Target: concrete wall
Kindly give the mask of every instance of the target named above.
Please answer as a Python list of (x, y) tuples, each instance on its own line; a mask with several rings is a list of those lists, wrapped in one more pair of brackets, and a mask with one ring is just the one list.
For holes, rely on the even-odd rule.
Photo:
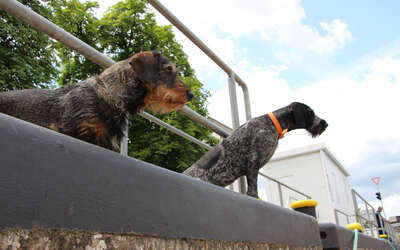
[[(1, 159), (0, 192), (0, 226), (3, 230), (2, 244), (21, 244), (27, 241), (39, 244), (49, 238), (52, 231), (40, 231), (55, 228), (68, 231), (67, 236), (57, 236), (61, 231), (56, 231), (54, 241), (83, 241), (75, 238), (76, 230), (94, 232), (105, 232), (109, 235), (121, 236), (126, 235), (139, 235), (161, 239), (157, 244), (166, 244), (165, 239), (175, 239), (183, 244), (188, 239), (196, 239), (205, 242), (229, 242), (225, 246), (234, 246), (239, 242), (255, 246), (262, 244), (306, 248), (320, 247), (321, 243), (317, 221), (312, 217), (240, 194), (134, 159), (22, 121), (5, 115), (0, 114), (0, 155)], [(11, 233), (19, 228), (29, 229), (16, 234)], [(93, 240), (96, 236), (87, 236)], [(176, 249), (190, 249), (182, 247)]]

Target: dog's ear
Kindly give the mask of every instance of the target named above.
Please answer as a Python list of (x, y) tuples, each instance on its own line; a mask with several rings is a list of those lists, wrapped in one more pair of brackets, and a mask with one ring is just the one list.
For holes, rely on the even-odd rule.
[(292, 117), (293, 120), (293, 124), (298, 128), (305, 128), (306, 126), (306, 122), (307, 116), (306, 118), (307, 112), (305, 106), (303, 104), (296, 102), (289, 104), (290, 113)]
[(156, 86), (159, 79), (159, 73), (162, 65), (161, 58), (161, 53), (157, 51), (145, 51), (147, 52), (136, 53), (130, 60), (129, 58), (129, 63), (133, 69), (135, 74), (142, 82), (147, 83), (153, 88)]

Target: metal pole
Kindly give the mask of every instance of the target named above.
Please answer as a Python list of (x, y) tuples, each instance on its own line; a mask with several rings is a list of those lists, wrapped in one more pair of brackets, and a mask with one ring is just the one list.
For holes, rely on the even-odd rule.
[(229, 77), (228, 75), (228, 83), (230, 100), (231, 112), (232, 123), (233, 129), (237, 129), (240, 125), (239, 118), (238, 107), (236, 91), (236, 87), (234, 77), (234, 73), (231, 73)]
[(246, 119), (247, 121), (251, 119), (252, 118), (251, 114), (250, 101), (249, 92), (247, 86), (248, 85), (243, 85), (242, 88), (243, 93), (244, 97), (245, 111)]
[(281, 182), (279, 182), (279, 181), (272, 178), (260, 172), (259, 171), (259, 175), (260, 175), (268, 179), (277, 183), (282, 186), (286, 187), (286, 188), (299, 194), (302, 195), (308, 199), (311, 199), (312, 197), (293, 188)]
[[(50, 37), (58, 41), (74, 50), (85, 57), (89, 60), (98, 65), (104, 68), (108, 68), (116, 62), (114, 61), (90, 46), (81, 40), (75, 37), (63, 29), (30, 9), (17, 1), (13, 0), (0, 0), (0, 9), (2, 9), (13, 15), (29, 25), (46, 34)], [(121, 142), (121, 154), (127, 155), (128, 135), (128, 126), (124, 132), (124, 137)]]
[(380, 191), (379, 184), (380, 183), (376, 184), (377, 191), (380, 195), (381, 196), (380, 199), (381, 197), (380, 201), (383, 213), (385, 218), (386, 218), (386, 215), (385, 210), (383, 205), (382, 196), (382, 195)]
[[(178, 19), (178, 18), (157, 0), (148, 0), (148, 2), (164, 16), (168, 20), (188, 38), (212, 60), (223, 70), (229, 75), (235, 72), (225, 63), (211, 50), (191, 31), (181, 22)], [(245, 106), (246, 114), (246, 118), (248, 121), (251, 117), (251, 113), (249, 97), (248, 88), (245, 82), (237, 75), (235, 75), (234, 78), (236, 82), (240, 85), (243, 91)]]
[(129, 123), (129, 113), (126, 119), (126, 127), (123, 132), (124, 135), (121, 141), (121, 144), (120, 153), (125, 156), (128, 156), (128, 139)]
[(231, 133), (227, 131), (220, 127), (214, 123), (208, 120), (204, 117), (186, 106), (185, 106), (180, 109), (179, 108), (179, 112), (186, 116), (192, 120), (200, 124), (206, 128), (211, 130), (212, 131), (225, 138), (229, 136), (230, 134)]
[(94, 63), (99, 65), (104, 68), (108, 67), (115, 63), (115, 62), (79, 39), (70, 34), (63, 29), (48, 20), (17, 1), (15, 0), (0, 0), (0, 8), (15, 16), (24, 22), (41, 31), (45, 33), (49, 36), (66, 45), (81, 54)]
[(356, 222), (359, 222), (361, 225), (361, 221), (359, 219), (358, 208), (358, 204), (356, 198), (356, 194), (354, 189), (351, 189), (352, 198), (353, 200), (354, 210), (356, 218)]
[(283, 198), (281, 185), (282, 184), (278, 183), (278, 190), (280, 202), (281, 207), (284, 207)]
[(337, 209), (334, 209), (335, 220), (337, 225), (339, 225), (339, 221)]
[(372, 222), (369, 210), (368, 211), (368, 207), (366, 203), (365, 202), (365, 207), (368, 218), (368, 223), (370, 226), (370, 230), (372, 235), (373, 234), (372, 227), (372, 223), (370, 222)]
[[(17, 1), (13, 0), (0, 0), (0, 8), (15, 16), (24, 22), (41, 31), (58, 41), (76, 51), (87, 58), (94, 63), (104, 68), (109, 67), (116, 62), (101, 53), (55, 24), (51, 22)], [(191, 119), (201, 124), (207, 128), (215, 132), (224, 137), (229, 136), (229, 133), (206, 119), (189, 108), (185, 106), (180, 112), (187, 116)], [(126, 135), (121, 142), (121, 153), (127, 156), (127, 146), (128, 126), (124, 133)]]
[[(237, 98), (236, 91), (235, 78), (235, 74), (232, 72), (228, 77), (228, 83), (230, 100), (231, 110), (232, 123), (233, 129), (237, 129), (240, 125), (239, 120), (239, 116)], [(243, 176), (238, 179), (239, 188), (239, 192), (244, 194), (245, 192), (246, 194), (246, 181), (245, 176)]]
[(184, 132), (157, 118), (153, 116), (152, 116), (146, 112), (140, 112), (139, 115), (167, 129), (184, 138), (208, 150), (212, 149), (213, 148), (209, 145), (199, 140)]

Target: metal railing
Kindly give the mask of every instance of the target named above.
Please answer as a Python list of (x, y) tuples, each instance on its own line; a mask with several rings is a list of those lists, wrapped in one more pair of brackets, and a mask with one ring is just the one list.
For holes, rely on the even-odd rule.
[[(74, 50), (96, 64), (104, 68), (108, 67), (115, 63), (114, 61), (79, 39), (75, 37), (63, 29), (30, 9), (22, 4), (15, 0), (0, 0), (0, 8), (15, 16), (29, 25), (43, 32), (49, 36)], [(229, 84), (232, 115), (234, 122), (234, 128), (239, 127), (238, 111), (235, 88), (235, 82), (239, 83), (243, 90), (245, 104), (246, 118), (248, 121), (251, 117), (249, 95), (247, 86), (241, 78), (234, 73), (232, 69), (228, 66), (218, 57), (169, 11), (157, 1), (148, 1), (174, 25), (181, 31), (222, 69), (229, 75)], [(226, 131), (221, 127), (213, 123), (186, 106), (178, 111), (194, 121), (209, 129), (223, 137), (229, 136), (229, 132)], [(171, 131), (207, 149), (212, 148), (205, 143), (170, 125), (145, 112), (140, 112), (139, 115), (166, 128)], [(121, 153), (127, 155), (127, 146), (128, 128), (124, 132), (125, 136), (121, 143)], [(245, 193), (245, 188), (244, 178), (241, 178), (240, 192)]]
[[(114, 61), (79, 39), (75, 37), (63, 29), (30, 9), (22, 4), (15, 0), (0, 0), (0, 9), (2, 9), (13, 15), (29, 25), (43, 32), (52, 38), (58, 41), (79, 53), (94, 63), (104, 68), (109, 67), (115, 63)], [(183, 114), (194, 121), (222, 136), (226, 137), (230, 134), (222, 128), (208, 120), (186, 106), (178, 110)], [(177, 134), (205, 148), (210, 150), (211, 146), (164, 122), (146, 112), (140, 112), (139, 115), (155, 123), (160, 125)], [(127, 152), (127, 140), (125, 139), (121, 146), (121, 152)], [(125, 135), (127, 135), (127, 131), (125, 131)]]
[[(351, 223), (352, 222), (351, 217), (354, 217), (354, 215), (350, 215), (342, 211), (335, 208), (334, 209), (334, 213), (336, 224), (339, 225), (344, 226)], [(340, 223), (342, 222), (341, 217), (344, 217), (346, 221), (346, 223)]]
[[(277, 184), (278, 195), (279, 199), (279, 205), (282, 207), (289, 207), (291, 202), (299, 199), (291, 196), (292, 199), (289, 198), (291, 197), (288, 197), (289, 199), (287, 203), (284, 202), (284, 197), (282, 187), (286, 188), (288, 190), (293, 192), (298, 195), (302, 196), (306, 199), (311, 199), (311, 196), (310, 196), (291, 187), (279, 181), (260, 172), (259, 171), (259, 175)], [(273, 202), (271, 199), (268, 199), (268, 201)]]
[[(358, 193), (353, 189), (351, 191), (354, 204), (356, 221), (362, 225), (366, 233), (374, 237), (379, 238), (379, 234), (378, 231), (379, 229), (376, 217), (376, 212), (373, 206), (368, 202)], [(389, 239), (398, 244), (395, 231), (388, 221), (383, 218), (384, 222), (384, 230), (387, 235)], [(357, 201), (360, 200), (361, 204)]]
[[(231, 107), (232, 123), (233, 129), (239, 128), (239, 117), (235, 82), (237, 82), (242, 89), (244, 101), (245, 109), (246, 120), (251, 119), (251, 112), (249, 94), (248, 88), (245, 82), (224, 62), (210, 49), (188, 28), (183, 23), (179, 21), (177, 17), (157, 0), (148, 0), (149, 3), (157, 10), (173, 25), (179, 30), (191, 41), (222, 69), (228, 76), (228, 81), (230, 100)], [(239, 178), (239, 192), (244, 193), (246, 192), (245, 176)]]

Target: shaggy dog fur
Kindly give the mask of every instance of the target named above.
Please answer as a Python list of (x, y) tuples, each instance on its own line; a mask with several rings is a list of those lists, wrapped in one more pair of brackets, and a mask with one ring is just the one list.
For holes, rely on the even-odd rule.
[(85, 141), (110, 149), (117, 150), (126, 124), (127, 113), (133, 114), (142, 109), (149, 109), (155, 112), (165, 113), (179, 108), (185, 105), (193, 96), (192, 92), (178, 77), (175, 65), (157, 51), (151, 52), (143, 52), (136, 54), (130, 58), (116, 63), (102, 73), (75, 84), (69, 84), (55, 90), (39, 89), (32, 89), (4, 92), (0, 93), (0, 112), (10, 115)]
[[(268, 114), (250, 120), (238, 128), (228, 137), (202, 157), (193, 165), (184, 172), (185, 174), (219, 186), (226, 186), (232, 183), (241, 176), (246, 175), (248, 189), (247, 194), (253, 197), (258, 197), (257, 182), (258, 173), (259, 169), (265, 165), (274, 153), (278, 145), (278, 141), (280, 137), (274, 124)], [(296, 129), (305, 129), (314, 137), (319, 135), (325, 130), (328, 125), (325, 120), (321, 119), (315, 115), (313, 110), (304, 104), (296, 102), (273, 112), (283, 129), (290, 131)]]

